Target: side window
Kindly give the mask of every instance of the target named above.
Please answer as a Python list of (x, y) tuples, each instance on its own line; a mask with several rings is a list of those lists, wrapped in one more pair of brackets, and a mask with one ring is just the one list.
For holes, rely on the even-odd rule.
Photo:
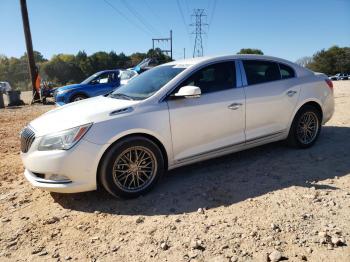
[(116, 79), (118, 78), (116, 72), (110, 72), (108, 76), (108, 82), (111, 83), (112, 81), (112, 83), (118, 80)]
[(235, 64), (233, 60), (228, 62), (224, 62), (211, 65), (201, 69), (196, 72), (182, 83), (179, 87), (186, 86), (198, 86), (201, 90), (202, 94), (230, 89), (236, 87), (236, 77)]
[(286, 79), (295, 77), (295, 75), (294, 70), (290, 67), (286, 65), (282, 64), (279, 64), (280, 70), (281, 75), (282, 79)]
[(258, 84), (272, 81), (279, 80), (281, 79), (281, 75), (277, 63), (267, 61), (255, 60), (242, 60), (243, 63), (248, 83), (248, 85)]
[(109, 74), (110, 73), (106, 72), (104, 73), (103, 73), (98, 76), (91, 81), (91, 82), (96, 83), (101, 83), (99, 84), (108, 83), (109, 79)]

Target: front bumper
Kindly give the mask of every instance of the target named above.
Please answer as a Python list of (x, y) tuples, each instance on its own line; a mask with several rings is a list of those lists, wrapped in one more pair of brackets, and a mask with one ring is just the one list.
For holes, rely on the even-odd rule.
[(55, 92), (54, 97), (55, 102), (57, 106), (62, 106), (66, 104), (67, 104), (67, 100), (66, 102), (68, 95), (65, 93), (63, 93), (63, 94)]
[[(33, 142), (33, 143), (29, 151), (21, 154), (25, 169), (24, 175), (29, 182), (35, 187), (54, 192), (65, 193), (75, 193), (94, 190), (97, 188), (96, 177), (98, 164), (104, 150), (104, 145), (98, 145), (83, 139), (70, 150), (36, 151), (37, 146), (40, 142), (40, 137)], [(63, 180), (51, 180), (48, 178), (52, 175), (63, 176), (68, 179)]]

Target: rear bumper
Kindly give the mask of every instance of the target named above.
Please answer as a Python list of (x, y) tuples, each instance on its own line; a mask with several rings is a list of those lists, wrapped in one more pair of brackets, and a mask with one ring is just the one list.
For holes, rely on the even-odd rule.
[(322, 124), (324, 124), (326, 123), (330, 120), (334, 113), (335, 107), (334, 96), (332, 92), (330, 95), (328, 95), (324, 101), (323, 106), (323, 115)]

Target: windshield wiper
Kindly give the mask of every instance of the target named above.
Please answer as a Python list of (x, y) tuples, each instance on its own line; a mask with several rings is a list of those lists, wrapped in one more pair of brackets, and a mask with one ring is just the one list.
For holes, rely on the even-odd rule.
[(109, 95), (114, 98), (120, 97), (118, 98), (123, 98), (127, 100), (134, 100), (134, 98), (130, 96), (120, 93), (113, 93)]

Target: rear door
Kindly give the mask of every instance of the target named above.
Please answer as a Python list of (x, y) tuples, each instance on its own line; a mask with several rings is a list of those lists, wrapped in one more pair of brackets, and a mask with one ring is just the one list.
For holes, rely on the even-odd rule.
[(257, 60), (242, 60), (243, 69), (243, 77), (248, 82), (245, 87), (246, 99), (246, 140), (248, 141), (260, 138), (281, 134), (288, 131), (289, 123), (297, 103), (300, 88), (297, 84), (294, 70), (289, 66), (284, 64), (271, 61)]
[(244, 143), (245, 137), (244, 133), (245, 121), (245, 97), (243, 88), (237, 88), (235, 61), (229, 61), (209, 65), (195, 72), (179, 85), (177, 89), (173, 91), (173, 94), (177, 92), (180, 87), (190, 85), (199, 87), (202, 93), (200, 97), (196, 98), (178, 98), (170, 96), (167, 101), (169, 109), (171, 129), (173, 145), (173, 150), (175, 161), (182, 161), (190, 158), (199, 156), (240, 143)]

